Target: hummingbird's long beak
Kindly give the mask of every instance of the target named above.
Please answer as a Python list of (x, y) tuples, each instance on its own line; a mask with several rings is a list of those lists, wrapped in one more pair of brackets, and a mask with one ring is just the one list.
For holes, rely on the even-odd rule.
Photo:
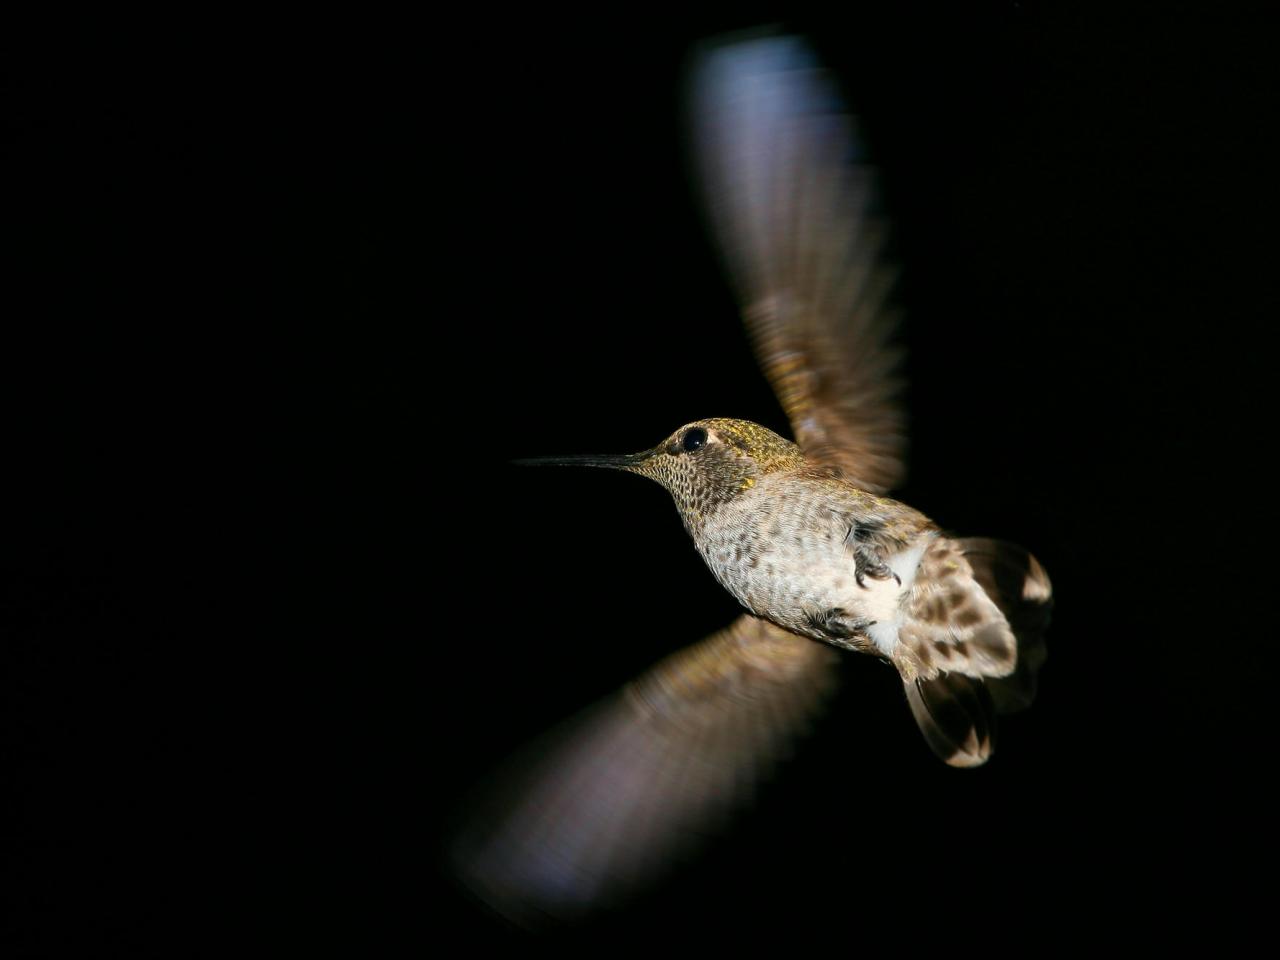
[(512, 462), (518, 465), (549, 466), (580, 466), (627, 470), (633, 470), (651, 457), (654, 451), (650, 450), (639, 453), (622, 455), (596, 455), (518, 459)]

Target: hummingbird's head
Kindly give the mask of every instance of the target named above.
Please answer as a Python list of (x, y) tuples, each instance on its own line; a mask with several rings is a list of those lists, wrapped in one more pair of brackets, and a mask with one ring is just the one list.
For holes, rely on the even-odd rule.
[(751, 489), (761, 476), (802, 465), (805, 461), (798, 446), (764, 427), (748, 421), (728, 419), (706, 419), (685, 425), (653, 448), (636, 454), (609, 456), (591, 456), (524, 461), (534, 463), (593, 466), (624, 470), (654, 479), (670, 492), (687, 524), (696, 524), (709, 512)]

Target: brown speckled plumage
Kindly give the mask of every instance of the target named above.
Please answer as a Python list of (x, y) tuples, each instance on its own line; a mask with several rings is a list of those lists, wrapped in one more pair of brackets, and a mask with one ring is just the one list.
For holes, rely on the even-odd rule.
[[(712, 418), (688, 424), (626, 469), (658, 480), (670, 493), (699, 552), (721, 584), (751, 612), (789, 630), (822, 641), (850, 645), (815, 626), (817, 616), (836, 607), (857, 618), (865, 587), (857, 583), (854, 552), (860, 548), (886, 561), (918, 539), (936, 536), (936, 528), (925, 516), (902, 503), (861, 490), (836, 468), (811, 466), (798, 446), (758, 425), (745, 421)], [(707, 440), (696, 450), (683, 450), (681, 439), (693, 431), (704, 431)], [(854, 530), (863, 534), (854, 544), (850, 539)]]

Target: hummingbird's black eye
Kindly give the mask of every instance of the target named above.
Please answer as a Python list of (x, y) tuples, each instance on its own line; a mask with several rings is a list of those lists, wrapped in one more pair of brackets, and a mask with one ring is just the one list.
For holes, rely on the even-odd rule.
[(689, 452), (697, 450), (704, 446), (708, 438), (706, 430), (699, 428), (694, 428), (687, 431), (683, 436), (681, 443), (682, 449)]

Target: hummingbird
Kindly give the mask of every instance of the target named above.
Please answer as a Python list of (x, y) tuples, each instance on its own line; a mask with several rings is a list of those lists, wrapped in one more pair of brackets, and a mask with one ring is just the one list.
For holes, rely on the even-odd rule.
[(454, 853), (464, 880), (487, 903), (515, 920), (572, 918), (638, 887), (683, 846), (733, 809), (810, 725), (834, 689), (839, 658), (847, 652), (878, 657), (900, 675), (907, 705), (932, 753), (953, 767), (979, 767), (992, 756), (997, 714), (1026, 708), (1034, 697), (1053, 591), (1044, 569), (1025, 549), (994, 539), (952, 536), (923, 513), (886, 495), (903, 479), (904, 424), (892, 337), (897, 321), (888, 299), (894, 272), (883, 261), (884, 230), (873, 212), (874, 175), (861, 156), (854, 120), (843, 108), (833, 82), (801, 38), (774, 35), (720, 43), (696, 58), (691, 87), (697, 161), (710, 222), (730, 274), (758, 360), (788, 417), (794, 441), (747, 420), (718, 418), (689, 422), (650, 449), (635, 454), (547, 458), (525, 462), (613, 469), (651, 478), (668, 491), (690, 538), (715, 579), (743, 606), (742, 616), (719, 632), (667, 658), (558, 733), (479, 829), (467, 831)]

